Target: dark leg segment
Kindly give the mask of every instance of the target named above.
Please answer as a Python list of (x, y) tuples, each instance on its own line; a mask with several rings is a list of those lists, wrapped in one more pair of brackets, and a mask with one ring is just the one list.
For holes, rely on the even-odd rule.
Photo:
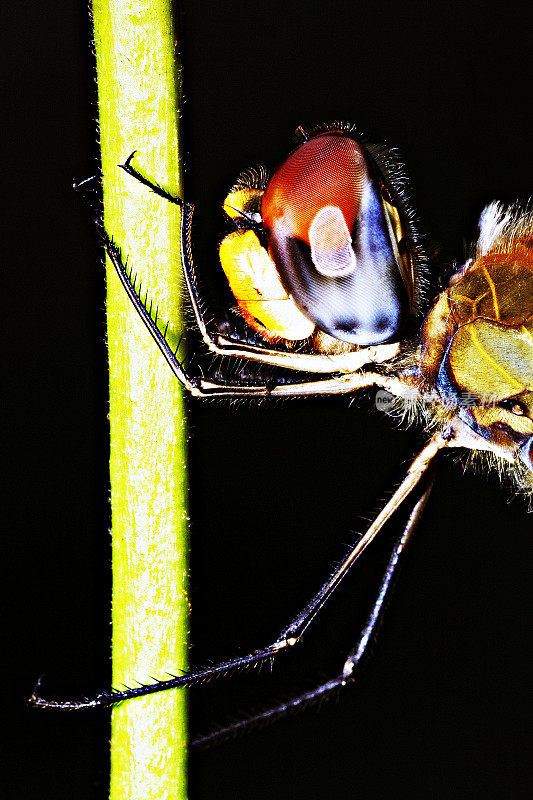
[(152, 183), (133, 167), (131, 166), (131, 162), (136, 153), (134, 150), (123, 165), (119, 165), (125, 172), (159, 196), (178, 206), (182, 210), (181, 227), (181, 244), (184, 272), (187, 285), (197, 322), (203, 337), (211, 338), (207, 332), (207, 324), (203, 316), (197, 282), (193, 264), (191, 241), (191, 225), (194, 206), (169, 193), (156, 184)]
[(383, 618), (384, 612), (395, 582), (399, 566), (411, 537), (419, 521), (430, 494), (434, 481), (434, 474), (423, 493), (415, 504), (400, 538), (396, 544), (383, 577), (378, 594), (366, 623), (360, 634), (355, 647), (350, 651), (344, 664), (342, 672), (336, 677), (311, 690), (260, 713), (196, 739), (192, 743), (192, 747), (203, 748), (218, 744), (251, 728), (268, 723), (280, 717), (305, 708), (331, 695), (342, 688), (354, 683), (357, 676), (356, 671), (367, 649), (369, 642), (376, 636)]

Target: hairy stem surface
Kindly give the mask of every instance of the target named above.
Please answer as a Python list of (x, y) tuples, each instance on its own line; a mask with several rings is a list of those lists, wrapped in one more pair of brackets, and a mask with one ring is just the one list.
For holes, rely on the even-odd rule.
[[(183, 397), (179, 386), (132, 307), (109, 264), (107, 310), (110, 384), (111, 481), (113, 553), (113, 685), (134, 685), (187, 667), (188, 601), (186, 482), (185, 462), (186, 438)], [(179, 209), (155, 195), (117, 167), (136, 149), (135, 165), (146, 176), (175, 194), (182, 194), (178, 146), (179, 76), (176, 67), (176, 45), (169, 0), (93, 0), (94, 30), (98, 77), (98, 99), (106, 229), (154, 302), (163, 325), (170, 320), (169, 336), (177, 341), (181, 326)], [(112, 711), (111, 800), (183, 800), (186, 796), (186, 697), (182, 689), (125, 702)]]

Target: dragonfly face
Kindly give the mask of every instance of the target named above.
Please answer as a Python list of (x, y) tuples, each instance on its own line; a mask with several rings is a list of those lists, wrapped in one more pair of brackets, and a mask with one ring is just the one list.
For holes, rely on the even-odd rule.
[(409, 387), (410, 397), (425, 407), (429, 418), (442, 424), (456, 417), (485, 442), (489, 453), (512, 465), (520, 483), (530, 487), (533, 466), (533, 225), (529, 214), (492, 204), (482, 214), (476, 256), (454, 274), (447, 289), (438, 295), (423, 323), (419, 312), (428, 306), (422, 288), (427, 279), (425, 259), (399, 177), (401, 170), (382, 150), (363, 144), (351, 126), (337, 126), (302, 135), (303, 141), (270, 176), (245, 172), (226, 198), (224, 210), (237, 229), (225, 237), (220, 246), (220, 260), (241, 314), (266, 343), (314, 354), (335, 355), (395, 341), (404, 357), (402, 369), (385, 356), (382, 368)]

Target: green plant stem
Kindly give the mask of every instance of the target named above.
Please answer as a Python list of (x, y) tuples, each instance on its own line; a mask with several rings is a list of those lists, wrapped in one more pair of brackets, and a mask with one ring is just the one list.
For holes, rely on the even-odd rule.
[[(182, 392), (118, 283), (112, 267), (108, 264), (107, 314), (110, 382), (111, 482), (113, 553), (113, 685), (134, 685), (187, 667), (188, 601), (186, 482), (186, 430)], [(117, 167), (136, 149), (135, 164), (146, 176), (177, 195), (182, 191), (178, 149), (179, 77), (176, 67), (176, 47), (169, 0), (93, 0), (94, 32), (97, 64), (99, 116), (104, 192), (104, 215), (106, 230), (120, 248), (158, 310), (159, 320), (170, 321), (169, 336), (178, 336), (181, 305), (179, 273), (180, 258), (179, 209), (155, 195)], [(186, 698), (182, 689), (129, 701), (112, 710), (111, 795), (112, 800), (183, 800), (186, 796)]]

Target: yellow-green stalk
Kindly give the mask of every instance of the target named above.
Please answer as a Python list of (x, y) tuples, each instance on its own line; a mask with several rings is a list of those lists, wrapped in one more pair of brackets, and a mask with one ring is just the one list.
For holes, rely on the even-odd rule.
[[(185, 467), (186, 433), (183, 397), (179, 386), (127, 298), (108, 263), (107, 328), (110, 376), (111, 482), (113, 557), (113, 686), (134, 685), (187, 667), (188, 615), (186, 477)], [(156, 196), (117, 167), (136, 149), (135, 166), (147, 177), (175, 194), (182, 194), (178, 140), (180, 85), (175, 38), (169, 0), (93, 0), (94, 34), (96, 52), (100, 135), (103, 174), (105, 226), (152, 300), (162, 322), (170, 321), (169, 336), (179, 336), (181, 325), (179, 208)], [(174, 690), (124, 702), (112, 712), (110, 797), (114, 800), (184, 800), (186, 796), (186, 698), (183, 690)]]

